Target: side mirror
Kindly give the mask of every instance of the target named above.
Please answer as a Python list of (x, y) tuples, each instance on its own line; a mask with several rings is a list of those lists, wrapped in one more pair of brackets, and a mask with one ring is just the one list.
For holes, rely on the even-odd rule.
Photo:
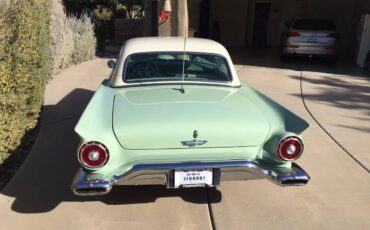
[(116, 62), (114, 60), (110, 60), (107, 62), (107, 66), (112, 69), (114, 69), (116, 65)]

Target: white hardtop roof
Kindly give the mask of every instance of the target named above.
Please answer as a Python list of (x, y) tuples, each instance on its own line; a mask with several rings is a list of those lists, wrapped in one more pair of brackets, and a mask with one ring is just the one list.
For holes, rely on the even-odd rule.
[[(182, 52), (184, 51), (184, 37), (143, 37), (141, 38), (136, 38), (129, 40), (124, 44), (123, 48), (125, 53), (127, 54), (143, 52), (148, 52), (169, 51), (173, 52), (177, 51)], [(212, 40), (205, 39), (199, 38), (186, 38), (186, 45), (185, 52), (196, 52), (213, 53), (220, 54), (224, 56), (228, 56), (227, 50), (220, 44)]]
[[(122, 47), (119, 56), (116, 66), (115, 70), (112, 77), (112, 85), (117, 87), (121, 86), (130, 85), (134, 85), (138, 83), (125, 83), (122, 78), (122, 75), (125, 61), (128, 56), (135, 53), (156, 52), (184, 52), (184, 37), (141, 37), (128, 40)], [(205, 53), (218, 54), (225, 57), (229, 63), (230, 71), (232, 75), (232, 81), (228, 83), (220, 83), (220, 85), (236, 86), (240, 86), (240, 83), (229, 54), (225, 47), (219, 43), (212, 40), (199, 38), (186, 38), (186, 45), (185, 52), (192, 52)], [(201, 84), (205, 84), (203, 81)]]

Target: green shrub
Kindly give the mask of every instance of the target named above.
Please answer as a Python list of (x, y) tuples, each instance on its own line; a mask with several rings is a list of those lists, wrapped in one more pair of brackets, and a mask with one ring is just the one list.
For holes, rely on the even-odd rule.
[(25, 132), (31, 129), (36, 125), (43, 99), (43, 94), (46, 81), (49, 75), (49, 69), (48, 65), (49, 55), (49, 17), (47, 0), (19, 0), (17, 1), (11, 1), (9, 5), (0, 5), (0, 112), (0, 163), (18, 146)]

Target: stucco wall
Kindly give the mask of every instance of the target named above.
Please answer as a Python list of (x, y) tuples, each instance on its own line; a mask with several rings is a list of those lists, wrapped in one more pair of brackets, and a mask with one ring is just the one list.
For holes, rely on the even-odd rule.
[(49, 0), (49, 4), (50, 12), (52, 13), (59, 14), (63, 14), (64, 12), (64, 8), (62, 2), (62, 0)]

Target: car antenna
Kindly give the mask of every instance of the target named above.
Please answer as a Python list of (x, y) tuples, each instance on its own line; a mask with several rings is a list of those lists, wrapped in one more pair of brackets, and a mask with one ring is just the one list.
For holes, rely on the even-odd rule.
[(181, 86), (180, 91), (183, 95), (185, 92), (184, 85), (185, 69), (185, 57), (186, 51), (185, 53), (186, 47), (186, 42), (187, 38), (186, 40), (187, 35), (186, 31), (186, 27), (185, 25), (184, 38), (184, 43), (183, 56), (182, 75)]

